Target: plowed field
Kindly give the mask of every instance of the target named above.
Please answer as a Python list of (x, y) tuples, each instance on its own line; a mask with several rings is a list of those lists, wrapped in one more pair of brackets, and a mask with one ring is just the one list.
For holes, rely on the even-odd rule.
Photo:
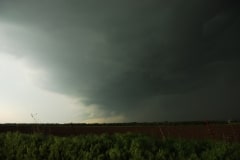
[(18, 131), (24, 133), (33, 133), (37, 132), (45, 134), (61, 136), (66, 136), (86, 134), (97, 134), (108, 133), (106, 134), (123, 133), (132, 132), (137, 133), (141, 133), (160, 138), (175, 138), (198, 139), (211, 139), (233, 141), (240, 141), (240, 124), (204, 124), (172, 125), (92, 125), (70, 124), (0, 124), (0, 132), (13, 132)]

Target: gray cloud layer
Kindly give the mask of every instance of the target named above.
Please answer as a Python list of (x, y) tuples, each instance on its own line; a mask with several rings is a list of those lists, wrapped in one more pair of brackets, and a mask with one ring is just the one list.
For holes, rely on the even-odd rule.
[(47, 69), (52, 75), (45, 87), (51, 90), (78, 97), (84, 97), (85, 104), (98, 104), (106, 113), (114, 111), (126, 116), (129, 121), (187, 120), (216, 119), (238, 118), (239, 108), (239, 96), (240, 42), (240, 24), (239, 3), (235, 1), (193, 0), (181, 1), (146, 1), (73, 1), (0, 1), (0, 21), (12, 24), (12, 28), (5, 29), (10, 33), (4, 35), (6, 40), (5, 45), (2, 49), (21, 57), (29, 58), (35, 65)]

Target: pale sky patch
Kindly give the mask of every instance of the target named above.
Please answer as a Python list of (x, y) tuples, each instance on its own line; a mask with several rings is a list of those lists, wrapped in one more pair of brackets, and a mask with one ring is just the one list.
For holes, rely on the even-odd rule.
[(36, 118), (39, 122), (46, 123), (50, 122), (55, 123), (61, 123), (78, 122), (85, 117), (76, 117), (76, 112), (80, 112), (84, 107), (77, 99), (56, 93), (45, 90), (40, 87), (36, 85), (37, 79), (43, 76), (47, 76), (47, 73), (43, 71), (31, 68), (29, 68), (27, 64), (25, 64), (23, 59), (19, 59), (4, 53), (0, 53), (0, 113), (0, 123), (11, 123), (19, 122), (17, 123), (35, 122), (31, 115), (37, 113)]

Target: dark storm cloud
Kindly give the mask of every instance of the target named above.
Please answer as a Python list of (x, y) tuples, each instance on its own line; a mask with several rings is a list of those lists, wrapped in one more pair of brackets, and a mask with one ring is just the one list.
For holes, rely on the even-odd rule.
[(126, 115), (129, 120), (172, 120), (211, 119), (237, 118), (237, 107), (239, 103), (237, 93), (239, 89), (240, 49), (240, 24), (239, 3), (235, 1), (221, 1), (197, 0), (179, 1), (104, 1), (58, 1), (54, 2), (44, 1), (39, 2), (35, 1), (13, 1), (9, 2), (3, 1), (0, 10), (1, 18), (5, 21), (11, 22), (17, 25), (26, 27), (26, 36), (21, 30), (13, 37), (20, 40), (16, 48), (22, 50), (18, 55), (31, 58), (40, 67), (45, 67), (52, 75), (50, 82), (45, 84), (48, 89), (79, 97), (84, 97), (85, 104), (96, 104), (108, 112), (114, 111)]

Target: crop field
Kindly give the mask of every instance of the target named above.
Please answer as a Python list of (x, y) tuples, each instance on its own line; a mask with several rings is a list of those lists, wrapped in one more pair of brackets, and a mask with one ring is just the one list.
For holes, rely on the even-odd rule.
[(239, 160), (240, 154), (240, 143), (233, 143), (221, 141), (203, 140), (166, 139), (162, 140), (153, 137), (135, 133), (110, 134), (103, 134), (97, 135), (93, 134), (73, 136), (63, 137), (39, 134), (36, 133), (32, 134), (25, 134), (17, 132), (13, 133), (10, 132), (6, 133), (0, 133), (0, 159), (13, 160), (47, 160), (45, 159), (54, 160), (129, 160), (127, 159), (136, 160), (210, 160), (217, 160), (221, 159), (228, 160)]
[(134, 160), (192, 160), (216, 160), (220, 159), (233, 160), (238, 160), (240, 156), (240, 125), (237, 123), (196, 123), (170, 123), (166, 124), (152, 123), (130, 123), (126, 124), (40, 124), (0, 124), (0, 159), (17, 160), (29, 159), (34, 160), (54, 160), (58, 159), (67, 160), (125, 160), (129, 159)]

